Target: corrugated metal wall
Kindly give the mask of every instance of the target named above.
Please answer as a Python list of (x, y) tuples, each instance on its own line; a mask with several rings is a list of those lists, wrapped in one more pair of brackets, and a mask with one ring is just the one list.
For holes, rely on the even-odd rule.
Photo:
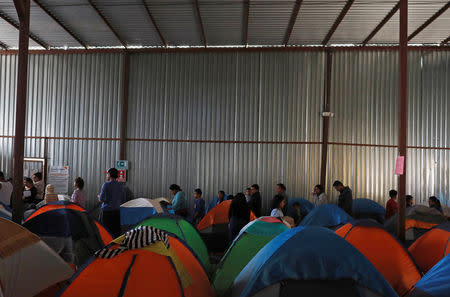
[[(331, 93), (331, 110), (335, 115), (330, 121), (330, 142), (350, 144), (390, 145), (396, 145), (397, 141), (397, 86), (398, 82), (397, 59), (397, 53), (393, 51), (378, 51), (374, 52), (350, 51), (348, 52), (337, 52), (333, 54)], [(336, 199), (338, 193), (333, 189), (332, 184), (334, 180), (340, 180), (351, 187), (355, 197), (374, 199), (382, 204), (390, 188), (396, 188), (396, 179), (393, 166), (395, 165), (396, 149), (392, 148), (361, 146), (335, 144), (329, 146), (327, 190)]]
[[(397, 178), (394, 174), (394, 168), (398, 150), (389, 146), (397, 146), (397, 114), (398, 82), (397, 53), (392, 51), (382, 51), (366, 52), (351, 51), (333, 53), (333, 68), (331, 108), (335, 115), (330, 124), (330, 142), (352, 144), (367, 144), (373, 146), (357, 146), (334, 144), (329, 147), (327, 189), (335, 198), (337, 194), (332, 188), (332, 182), (336, 179), (340, 179), (354, 190), (355, 196), (371, 198), (382, 204), (386, 203), (389, 189), (397, 189)], [(450, 89), (448, 85), (450, 78), (450, 54), (446, 52), (411, 51), (409, 55), (408, 68), (408, 96), (409, 100), (408, 121), (408, 146), (413, 147), (408, 149), (407, 170), (407, 192), (414, 196), (416, 203), (426, 203), (429, 195), (437, 195), (445, 205), (449, 203), (449, 193), (448, 150), (429, 149), (429, 147), (450, 147), (447, 115), (450, 110)]]
[[(230, 52), (226, 53), (203, 53), (131, 54), (130, 74), (127, 157), (130, 161), (129, 184), (136, 195), (145, 197), (168, 196), (168, 185), (179, 182), (190, 198), (194, 187), (201, 187), (209, 200), (220, 189), (235, 193), (254, 183), (260, 183), (266, 208), (276, 182), (286, 182), (289, 195), (310, 198), (311, 187), (319, 181), (322, 122), (320, 115), (323, 99), (325, 71), (325, 54), (318, 52)], [(30, 55), (29, 90), (26, 136), (42, 137), (105, 138), (100, 140), (60, 139), (47, 139), (48, 164), (65, 164), (70, 165), (72, 178), (79, 175), (86, 178), (91, 207), (95, 204), (96, 196), (104, 179), (103, 173), (119, 156), (119, 136), (122, 56), (118, 54), (73, 55)], [(331, 109), (335, 114), (330, 123), (330, 142), (328, 160), (327, 191), (335, 198), (335, 193), (331, 186), (333, 180), (340, 179), (354, 190), (356, 197), (367, 197), (384, 204), (388, 189), (396, 188), (397, 178), (394, 173), (397, 137), (397, 53), (392, 51), (338, 51), (333, 54)], [(447, 117), (450, 107), (450, 53), (445, 51), (433, 52), (412, 51), (409, 57), (409, 125), (408, 192), (416, 196), (416, 202), (424, 202), (430, 194), (438, 195), (444, 203), (448, 203), (450, 151), (446, 148), (450, 147)], [(14, 135), (14, 123), (16, 72), (16, 56), (0, 54), (0, 135)], [(0, 168), (11, 175), (12, 138), (0, 137)], [(45, 140), (30, 137), (25, 144), (25, 156), (43, 157)]]
[[(29, 63), (26, 135), (39, 138), (26, 138), (24, 156), (29, 157), (44, 157), (44, 139), (38, 137), (93, 138), (118, 138), (119, 133), (122, 74), (122, 56), (118, 54), (79, 54), (75, 55), (30, 55)], [(68, 165), (70, 169), (70, 180), (81, 175), (85, 180), (85, 187), (89, 197), (89, 206), (94, 207), (96, 196), (104, 179), (104, 170), (112, 166), (119, 155), (119, 142), (103, 140), (47, 139), (48, 165)], [(0, 129), (0, 135), (14, 135), (16, 66), (17, 58), (11, 55), (1, 55), (0, 92), (0, 110), (2, 115)], [(7, 175), (11, 175), (12, 138), (0, 138), (0, 165)], [(68, 190), (72, 191), (71, 183)]]
[[(321, 142), (321, 123), (320, 112), (323, 100), (324, 74), (324, 53), (211, 53), (206, 54), (139, 54), (131, 56), (128, 138), (136, 139), (128, 142), (128, 160), (134, 160), (130, 170), (130, 186), (138, 196), (153, 197), (169, 195), (168, 187), (172, 183), (179, 183), (189, 196), (196, 187), (202, 188), (207, 198), (212, 199), (220, 189), (234, 194), (254, 183), (260, 183), (266, 208), (274, 192), (274, 185), (278, 182), (285, 182), (290, 195), (308, 197), (311, 187), (319, 179), (320, 144), (284, 144), (240, 143), (244, 141), (269, 142)], [(192, 140), (211, 141), (227, 141), (228, 143), (210, 143), (187, 142)], [(177, 138), (177, 142), (162, 141)], [(159, 141), (147, 141), (155, 138)]]
[(450, 145), (449, 117), (450, 111), (450, 51), (442, 52), (423, 52), (417, 54), (422, 71), (417, 73), (415, 80), (417, 84), (415, 89), (410, 98), (409, 113), (410, 129), (408, 137), (408, 144), (414, 148), (407, 149), (409, 156), (407, 169), (409, 172), (407, 186), (408, 191), (415, 194), (420, 201), (425, 202), (429, 196), (436, 195), (445, 205), (450, 205), (450, 153), (448, 149)]

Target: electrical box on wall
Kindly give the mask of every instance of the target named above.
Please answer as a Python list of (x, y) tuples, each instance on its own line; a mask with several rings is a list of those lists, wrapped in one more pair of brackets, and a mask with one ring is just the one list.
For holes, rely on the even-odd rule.
[(330, 117), (330, 118), (334, 117), (334, 113), (330, 112), (322, 112), (322, 116), (325, 117)]

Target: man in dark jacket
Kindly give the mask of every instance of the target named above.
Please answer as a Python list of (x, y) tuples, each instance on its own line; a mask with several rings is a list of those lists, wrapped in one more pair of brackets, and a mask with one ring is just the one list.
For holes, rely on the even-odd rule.
[(255, 184), (251, 186), (251, 196), (248, 204), (250, 209), (254, 213), (256, 217), (260, 217), (261, 216), (262, 200), (259, 190), (259, 186), (256, 184)]
[(346, 212), (351, 216), (353, 215), (353, 200), (352, 193), (351, 189), (347, 186), (344, 187), (343, 183), (340, 181), (336, 181), (333, 183), (333, 187), (340, 193), (338, 200), (338, 206)]

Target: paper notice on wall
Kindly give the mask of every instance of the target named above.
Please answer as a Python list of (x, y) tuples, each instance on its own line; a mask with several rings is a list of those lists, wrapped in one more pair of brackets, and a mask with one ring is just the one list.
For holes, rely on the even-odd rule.
[(404, 173), (404, 156), (398, 156), (396, 161), (395, 174), (398, 175), (403, 175)]
[(69, 172), (69, 167), (67, 166), (51, 166), (50, 165), (48, 174), (47, 183), (53, 185), (55, 194), (68, 194)]

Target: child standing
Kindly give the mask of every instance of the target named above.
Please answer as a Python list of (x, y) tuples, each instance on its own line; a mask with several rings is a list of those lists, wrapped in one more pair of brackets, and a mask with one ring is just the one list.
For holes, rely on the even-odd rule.
[(197, 188), (199, 189), (195, 189), (193, 195), (195, 199), (194, 205), (193, 218), (194, 224), (195, 226), (201, 221), (205, 214), (205, 201), (202, 197), (202, 193), (201, 189)]

